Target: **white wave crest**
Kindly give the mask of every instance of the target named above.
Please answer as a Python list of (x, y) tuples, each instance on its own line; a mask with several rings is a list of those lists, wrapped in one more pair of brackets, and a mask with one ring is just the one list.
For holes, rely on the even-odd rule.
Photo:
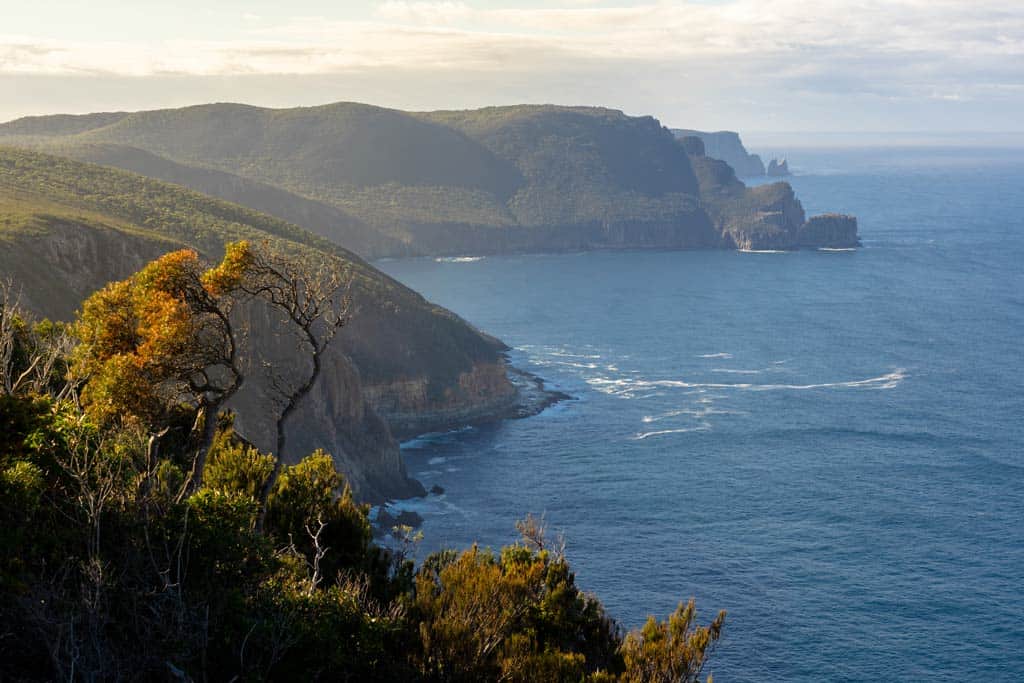
[(592, 354), (573, 353), (561, 350), (546, 351), (546, 355), (560, 357), (590, 359), (596, 360), (602, 358), (602, 355)]
[(784, 250), (774, 250), (766, 249), (762, 250), (750, 249), (738, 249), (737, 251), (741, 253), (762, 254), (782, 254), (791, 253), (790, 251)]
[(581, 369), (595, 369), (599, 366), (594, 363), (586, 363), (567, 361), (550, 361), (546, 362), (540, 362), (539, 365), (557, 365)]
[(688, 416), (700, 419), (715, 415), (732, 415), (745, 414), (741, 411), (718, 409), (710, 407), (697, 409), (691, 408), (679, 409), (656, 415), (647, 415), (642, 418), (643, 423), (648, 424), (681, 416)]
[(651, 386), (666, 386), (688, 388), (711, 388), (736, 389), (754, 391), (789, 390), (809, 390), (835, 388), (857, 388), (890, 389), (896, 387), (906, 376), (904, 370), (897, 370), (881, 376), (859, 380), (810, 384), (790, 384), (714, 383), (694, 383), (670, 380), (649, 382)]
[(479, 261), (484, 259), (484, 256), (459, 256), (457, 257), (440, 257), (435, 259), (436, 262), (441, 263), (467, 263)]
[(661, 430), (638, 433), (631, 438), (634, 440), (642, 440), (653, 437), (671, 434), (686, 433), (709, 431), (710, 429), (710, 425), (706, 424), (701, 426), (684, 428)]
[(718, 373), (736, 374), (747, 375), (754, 375), (761, 374), (765, 371), (761, 370), (738, 369), (720, 368), (714, 368), (710, 371)]
[(696, 357), (702, 358), (709, 359), (729, 359), (733, 358), (732, 354), (725, 352), (721, 352), (715, 353), (702, 354)]
[(819, 247), (816, 251), (825, 252), (854, 252), (858, 250), (854, 247), (846, 248), (837, 248), (823, 247)]
[(889, 373), (876, 377), (858, 380), (804, 384), (766, 384), (744, 383), (692, 382), (680, 380), (657, 380), (594, 378), (585, 380), (598, 391), (631, 399), (637, 391), (656, 388), (715, 389), (750, 391), (768, 391), (783, 390), (796, 391), (840, 388), (881, 389), (891, 389), (896, 387), (907, 377), (905, 369), (899, 368)]

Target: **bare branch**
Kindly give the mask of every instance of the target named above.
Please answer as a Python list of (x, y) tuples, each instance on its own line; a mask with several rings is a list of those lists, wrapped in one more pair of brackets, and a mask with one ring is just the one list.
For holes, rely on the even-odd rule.
[(277, 253), (265, 246), (255, 251), (249, 277), (241, 287), (251, 295), (266, 302), (287, 320), (298, 339), (300, 348), (307, 355), (310, 366), (304, 377), (290, 381), (275, 372), (270, 375), (270, 383), (277, 396), (280, 410), (276, 423), (276, 459), (274, 469), (260, 492), (261, 512), (256, 527), (262, 531), (268, 497), (275, 486), (284, 462), (288, 423), (302, 401), (310, 392), (321, 374), (324, 356), (340, 328), (349, 321), (350, 300), (347, 295), (352, 279), (348, 267), (338, 259), (326, 258), (317, 264)]

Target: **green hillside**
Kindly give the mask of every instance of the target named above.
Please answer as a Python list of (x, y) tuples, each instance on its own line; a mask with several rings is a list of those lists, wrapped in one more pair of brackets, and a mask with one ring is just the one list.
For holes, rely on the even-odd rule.
[[(169, 110), (21, 120), (0, 125), (0, 140), (44, 148), (162, 178), (296, 222), (367, 257), (639, 247), (729, 247), (750, 241), (764, 230), (762, 211), (782, 216), (774, 241), (794, 240), (803, 222), (802, 210), (790, 192), (749, 190), (733, 178), (727, 193), (700, 181), (703, 173), (671, 132), (651, 117), (632, 117), (615, 110), (583, 107), (533, 106), (494, 107), (476, 110), (410, 113), (353, 103), (338, 103), (325, 106), (275, 110), (235, 104), (213, 104)], [(781, 214), (776, 206), (780, 200), (791, 202)]]
[(522, 183), (514, 167), (454, 130), (396, 111), (354, 103), (340, 103), (318, 107), (272, 110), (233, 104), (204, 105), (182, 109), (135, 113), (81, 134), (83, 140), (114, 142), (140, 147), (169, 157), (228, 170), (288, 186), (326, 185), (360, 187), (385, 185), (462, 187), (508, 198)]
[[(501, 346), (467, 325), (462, 320), (381, 273), (353, 253), (289, 223), (173, 185), (123, 171), (31, 151), (0, 147), (0, 234), (5, 246), (2, 253), (4, 272), (19, 282), (28, 283), (55, 264), (66, 263), (68, 275), (47, 288), (27, 289), (37, 313), (66, 319), (84, 294), (96, 289), (111, 279), (124, 277), (155, 254), (186, 245), (216, 259), (228, 240), (271, 240), (286, 250), (312, 255), (325, 252), (350, 262), (356, 274), (354, 296), (360, 311), (345, 334), (346, 348), (366, 380), (418, 377), (428, 371), (440, 380), (456, 381), (458, 373), (470, 370), (475, 362), (494, 362)], [(95, 237), (97, 253), (110, 255), (108, 267), (86, 268), (83, 260), (92, 252), (60, 247), (63, 240), (88, 234)], [(137, 245), (139, 253), (130, 259), (118, 242)]]
[(403, 254), (407, 248), (404, 243), (372, 227), (365, 222), (331, 204), (306, 197), (272, 185), (221, 170), (183, 164), (135, 147), (111, 143), (92, 143), (70, 142), (60, 137), (58, 140), (37, 141), (36, 147), (58, 154), (93, 163), (116, 167), (161, 180), (191, 188), (205, 194), (239, 204), (301, 226), (311, 232), (368, 258), (386, 255), (394, 256)]

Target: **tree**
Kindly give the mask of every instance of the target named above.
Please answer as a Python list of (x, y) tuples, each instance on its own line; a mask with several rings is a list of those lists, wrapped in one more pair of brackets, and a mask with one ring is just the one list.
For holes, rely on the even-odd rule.
[(321, 374), (323, 358), (338, 330), (347, 322), (349, 273), (341, 260), (330, 258), (314, 264), (300, 257), (285, 255), (264, 244), (254, 246), (245, 241), (227, 244), (222, 262), (207, 270), (194, 250), (179, 250), (155, 260), (129, 279), (112, 283), (86, 300), (75, 329), (80, 341), (73, 368), (74, 375), (86, 381), (82, 398), (91, 417), (102, 423), (136, 420), (147, 426), (154, 438), (166, 431), (176, 408), (184, 402), (196, 411), (192, 431), (196, 447), (189, 487), (194, 491), (202, 486), (206, 462), (215, 438), (218, 413), (239, 390), (246, 378), (242, 356), (244, 336), (233, 314), (241, 302), (263, 303), (297, 335), (300, 367), (304, 358), (309, 364), (291, 372), (272, 372), (270, 381), (276, 408), (276, 463), (259, 492), (260, 515), (256, 526), (262, 529), (267, 500), (280, 474), (290, 420)]
[(252, 252), (248, 275), (241, 288), (247, 293), (265, 302), (290, 325), (298, 340), (298, 349), (308, 357), (308, 366), (296, 376), (289, 377), (282, 373), (272, 373), (271, 380), (279, 410), (275, 424), (276, 438), (275, 467), (260, 492), (261, 512), (257, 528), (263, 528), (268, 499), (280, 476), (287, 439), (288, 424), (302, 401), (310, 392), (321, 374), (324, 356), (338, 332), (348, 321), (350, 302), (347, 294), (352, 280), (349, 270), (339, 259), (326, 258), (318, 263), (290, 257), (265, 247)]
[[(0, 360), (6, 380), (0, 393), (0, 617), (0, 680), (347, 680), (629, 683), (644, 681), (695, 683), (722, 632), (723, 612), (708, 627), (696, 627), (693, 600), (661, 623), (653, 620), (625, 638), (598, 600), (579, 590), (559, 537), (549, 537), (543, 518), (529, 516), (517, 525), (523, 541), (501, 550), (444, 551), (428, 557), (417, 571), (405, 550), (391, 551), (373, 543), (367, 507), (355, 501), (330, 456), (320, 450), (290, 466), (235, 434), (225, 403), (245, 380), (241, 303), (278, 314), (286, 332), (298, 335), (298, 372), (277, 371), (270, 381), (278, 399), (250, 417), (276, 424), (278, 450), (286, 446), (290, 420), (320, 376), (325, 351), (346, 319), (345, 273), (334, 260), (316, 266), (241, 243), (228, 246), (224, 261), (208, 269), (193, 251), (174, 252), (90, 297), (75, 328), (82, 345), (69, 356), (61, 326), (30, 321), (8, 297), (0, 297)], [(60, 379), (68, 364), (84, 383), (80, 402)], [(153, 439), (176, 423), (183, 427), (160, 437), (157, 450)], [(266, 529), (255, 524), (265, 513)]]
[[(623, 683), (697, 683), (706, 662), (720, 636), (726, 615), (726, 611), (720, 611), (714, 620), (706, 627), (696, 626), (696, 602), (692, 599), (684, 606), (682, 602), (666, 622), (659, 622), (651, 616), (640, 631), (629, 634), (623, 644), (622, 649), (626, 670), (621, 679)], [(710, 675), (707, 680), (711, 683)]]
[(103, 424), (135, 420), (146, 426), (154, 438), (167, 430), (174, 409), (184, 401), (196, 410), (192, 431), (196, 442), (191, 488), (196, 489), (202, 484), (205, 462), (215, 437), (218, 412), (241, 386), (245, 378), (240, 360), (240, 332), (232, 321), (232, 312), (245, 292), (240, 288), (253, 262), (253, 250), (247, 242), (228, 243), (223, 261), (206, 270), (194, 250), (174, 251), (152, 262), (131, 278), (110, 284), (86, 300), (74, 331), (81, 342), (74, 355), (72, 374), (86, 382), (82, 397), (89, 416)]
[(73, 340), (66, 325), (46, 320), (33, 324), (29, 316), (20, 308), (19, 297), (15, 292), (13, 281), (0, 282), (0, 395), (13, 396), (19, 394), (43, 394), (54, 388), (55, 397), (59, 400), (67, 396), (74, 386), (65, 381), (66, 359), (73, 345)]

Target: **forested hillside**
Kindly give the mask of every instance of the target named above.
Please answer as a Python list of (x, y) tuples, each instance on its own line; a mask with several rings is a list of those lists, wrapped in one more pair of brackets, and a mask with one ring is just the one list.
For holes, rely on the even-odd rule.
[(764, 213), (774, 214), (770, 246), (795, 246), (804, 218), (801, 206), (784, 182), (769, 193), (737, 184), (731, 193), (706, 192), (684, 146), (656, 120), (601, 108), (541, 106), (496, 107), (466, 111), (411, 113), (352, 103), (339, 103), (315, 107), (273, 110), (234, 104), (215, 104), (160, 111), (19, 120), (0, 126), (0, 138), (13, 144), (41, 146), (60, 153), (142, 172), (298, 222), (366, 257), (487, 253), (603, 248), (763, 247)]

